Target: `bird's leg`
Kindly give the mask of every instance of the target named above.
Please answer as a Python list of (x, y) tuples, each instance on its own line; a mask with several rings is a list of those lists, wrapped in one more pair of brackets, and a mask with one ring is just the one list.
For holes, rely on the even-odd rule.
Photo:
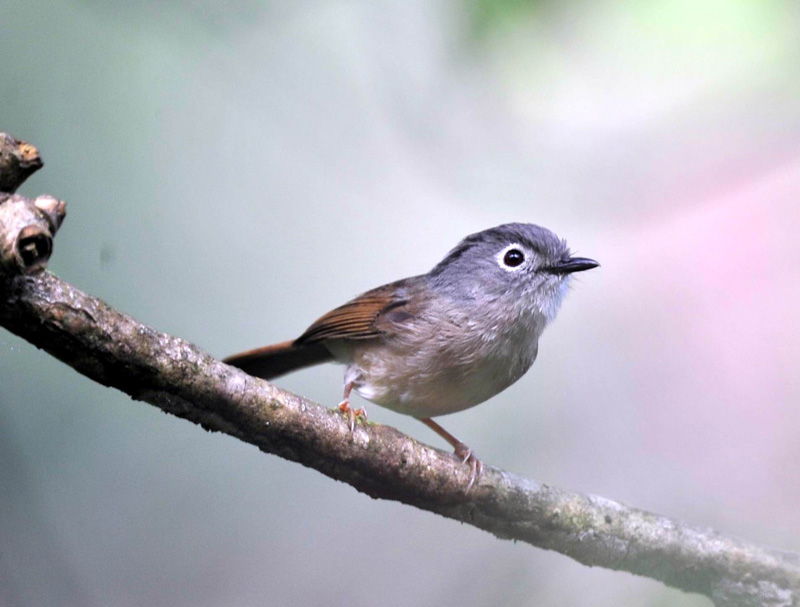
[(350, 432), (354, 431), (356, 417), (361, 417), (365, 422), (367, 419), (367, 414), (365, 408), (360, 408), (353, 410), (350, 405), (350, 396), (351, 392), (354, 387), (354, 382), (348, 382), (344, 388), (344, 392), (343, 399), (338, 406), (339, 411), (348, 415), (349, 419)]
[(447, 441), (454, 448), (454, 452), (456, 456), (462, 459), (462, 463), (469, 463), (470, 467), (470, 479), (465, 492), (468, 492), (481, 475), (483, 467), (482, 463), (467, 445), (460, 441), (441, 426), (430, 418), (417, 418)]
[(343, 399), (338, 406), (339, 411), (343, 413), (348, 414), (349, 418), (350, 431), (353, 432), (355, 423), (355, 413), (350, 404), (350, 394), (354, 386), (354, 382), (349, 382), (345, 384), (344, 390)]

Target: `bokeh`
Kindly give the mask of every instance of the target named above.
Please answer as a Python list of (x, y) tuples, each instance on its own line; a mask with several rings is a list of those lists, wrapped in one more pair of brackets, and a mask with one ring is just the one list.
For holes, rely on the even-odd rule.
[[(550, 228), (603, 267), (578, 276), (557, 320), (544, 334), (535, 367), (517, 384), (482, 406), (441, 420), (488, 463), (568, 489), (597, 494), (785, 550), (800, 548), (800, 378), (800, 311), (800, 4), (778, 0), (500, 1), (120, 2), (31, 0), (3, 4), (0, 18), (0, 129), (38, 145), (47, 166), (22, 188), (22, 194), (53, 193), (68, 202), (68, 216), (56, 240), (51, 270), (155, 328), (185, 337), (217, 356), (297, 336), (319, 314), (368, 288), (431, 268), (463, 235), (508, 221), (535, 222)], [(93, 383), (6, 331), (0, 331), (0, 606), (90, 605), (437, 605), (701, 606), (711, 602), (632, 575), (582, 567), (564, 556), (496, 539), (476, 529), (398, 504), (374, 501), (339, 483), (222, 435), (212, 434)], [(330, 365), (285, 377), (276, 383), (330, 406), (339, 402), (342, 369)], [(393, 425), (429, 444), (447, 447), (419, 422), (367, 405), (372, 420)]]

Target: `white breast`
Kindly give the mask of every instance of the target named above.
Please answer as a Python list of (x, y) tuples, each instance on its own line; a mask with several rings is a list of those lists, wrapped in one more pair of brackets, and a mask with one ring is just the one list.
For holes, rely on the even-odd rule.
[(427, 318), (410, 325), (401, 337), (358, 344), (354, 347), (331, 348), (338, 359), (349, 363), (344, 382), (353, 381), (358, 394), (367, 400), (398, 412), (419, 417), (433, 417), (463, 410), (485, 401), (515, 382), (527, 371), (536, 358), (538, 338), (545, 323), (532, 315), (527, 315), (510, 323), (505, 319), (480, 318), (477, 323), (473, 318)]

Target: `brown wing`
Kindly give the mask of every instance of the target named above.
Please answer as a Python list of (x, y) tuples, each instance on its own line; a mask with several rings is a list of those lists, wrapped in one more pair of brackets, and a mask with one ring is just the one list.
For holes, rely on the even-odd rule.
[(388, 317), (394, 322), (400, 322), (413, 316), (408, 310), (409, 287), (414, 279), (406, 279), (368, 291), (324, 315), (312, 324), (294, 343), (298, 345), (312, 343), (330, 339), (348, 339), (357, 340), (370, 339), (386, 334), (386, 324), (379, 321)]

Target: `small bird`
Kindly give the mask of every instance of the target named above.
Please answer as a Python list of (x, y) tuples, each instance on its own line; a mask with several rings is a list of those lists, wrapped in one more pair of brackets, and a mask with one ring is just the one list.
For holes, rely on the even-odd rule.
[(223, 361), (266, 380), (312, 365), (333, 361), (345, 364), (344, 398), (338, 408), (349, 415), (352, 432), (356, 416), (365, 416), (363, 409), (353, 410), (349, 405), (352, 390), (368, 401), (419, 419), (446, 440), (471, 470), (467, 492), (481, 474), (482, 464), (469, 448), (430, 418), (457, 412), (482, 403), (517, 381), (531, 367), (537, 356), (539, 338), (547, 324), (554, 319), (567, 290), (570, 274), (598, 267), (596, 260), (572, 256), (565, 241), (541, 226), (511, 222), (467, 236), (429, 272), (374, 288), (322, 316), (296, 339), (234, 355)]

